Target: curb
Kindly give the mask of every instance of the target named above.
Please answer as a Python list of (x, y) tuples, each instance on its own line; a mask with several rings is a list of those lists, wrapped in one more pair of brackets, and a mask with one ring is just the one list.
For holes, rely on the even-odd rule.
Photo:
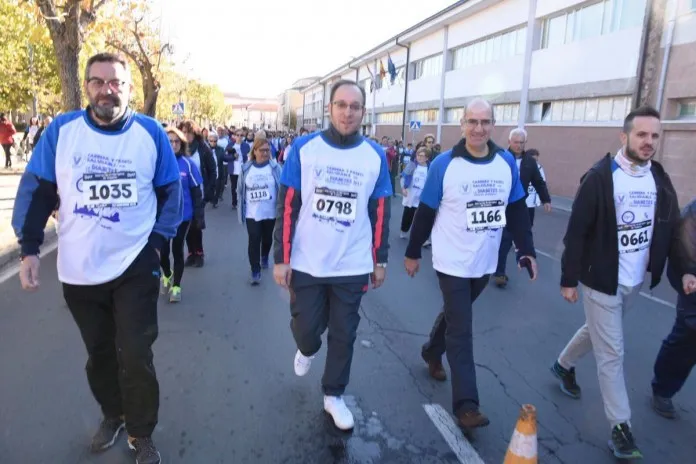
[[(13, 264), (18, 262), (21, 252), (20, 246), (16, 242), (11, 245), (4, 247), (0, 250), (0, 273), (13, 265)], [(44, 241), (42, 247), (43, 249), (57, 240), (57, 233), (55, 227), (55, 223), (51, 222), (44, 230)]]

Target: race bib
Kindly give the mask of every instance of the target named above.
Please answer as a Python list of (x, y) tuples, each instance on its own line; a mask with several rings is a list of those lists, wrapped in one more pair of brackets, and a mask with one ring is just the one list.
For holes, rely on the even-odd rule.
[(536, 192), (536, 191), (533, 185), (530, 184), (528, 188), (528, 194), (531, 195), (535, 194)]
[(270, 194), (270, 190), (267, 186), (265, 187), (251, 190), (247, 188), (247, 201), (251, 203), (264, 201), (272, 199), (271, 192)]
[(622, 224), (618, 225), (619, 254), (632, 253), (640, 251), (649, 247), (650, 243), (649, 236), (649, 231), (652, 224), (652, 220), (647, 220), (642, 222), (633, 224)]
[(83, 200), (86, 206), (119, 208), (132, 207), (138, 205), (138, 192), (137, 187), (136, 172), (132, 171), (124, 172), (102, 173), (84, 173), (82, 180)]
[(506, 206), (502, 200), (491, 200), (489, 201), (471, 201), (467, 203), (467, 229), (470, 231), (475, 231), (504, 228), (506, 224), (505, 210)]
[(357, 203), (357, 192), (352, 192), (332, 189), (325, 187), (316, 187), (313, 196), (313, 212), (318, 215), (324, 217), (332, 218), (339, 221), (355, 221), (356, 217)]

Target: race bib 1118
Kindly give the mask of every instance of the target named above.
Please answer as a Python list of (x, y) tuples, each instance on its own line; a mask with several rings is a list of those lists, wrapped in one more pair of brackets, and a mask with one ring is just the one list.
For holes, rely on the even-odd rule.
[(120, 208), (136, 206), (138, 203), (138, 192), (137, 187), (136, 172), (132, 171), (124, 172), (100, 173), (85, 173), (82, 180), (83, 200), (86, 205), (94, 207), (105, 207)]

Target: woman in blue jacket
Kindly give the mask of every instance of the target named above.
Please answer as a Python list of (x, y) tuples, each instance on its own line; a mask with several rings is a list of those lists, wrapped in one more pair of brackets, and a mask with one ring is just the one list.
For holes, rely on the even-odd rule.
[[(196, 223), (200, 229), (203, 222), (203, 206), (201, 185), (203, 181), (201, 174), (196, 166), (187, 156), (186, 138), (184, 134), (176, 128), (171, 127), (166, 130), (172, 148), (176, 155), (179, 168), (182, 187), (183, 205), (183, 214), (182, 221), (178, 228), (176, 236), (171, 240), (166, 242), (161, 251), (160, 258), (160, 264), (162, 269), (161, 286), (161, 294), (169, 294), (169, 303), (181, 302), (181, 282), (184, 270), (184, 242), (192, 222)], [(170, 264), (170, 251), (173, 256), (174, 262), (173, 273)]]
[(246, 224), (249, 237), (248, 254), (251, 270), (250, 285), (260, 285), (261, 269), (269, 268), (269, 254), (271, 250), (276, 214), (276, 202), (278, 194), (281, 172), (281, 167), (271, 156), (271, 145), (265, 138), (256, 137), (250, 153), (250, 159), (242, 167), (240, 178), (238, 184), (238, 195), (241, 206), (238, 210), (238, 216), (240, 223)]

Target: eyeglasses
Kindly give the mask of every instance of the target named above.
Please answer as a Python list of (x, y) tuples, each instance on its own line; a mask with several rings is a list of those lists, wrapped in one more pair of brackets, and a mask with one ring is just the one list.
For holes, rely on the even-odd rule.
[(92, 77), (87, 80), (87, 84), (91, 89), (96, 90), (102, 90), (106, 84), (109, 89), (115, 92), (119, 91), (123, 87), (128, 83), (119, 79), (113, 79), (105, 82), (102, 78)]
[(474, 119), (468, 119), (465, 121), (467, 126), (471, 128), (475, 128), (480, 124), (483, 129), (490, 127), (492, 123), (492, 119), (480, 119), (482, 120)]
[(268, 148), (263, 148), (261, 149), (257, 149), (258, 152), (266, 154), (270, 153), (272, 151)]
[(353, 103), (349, 104), (343, 101), (338, 101), (336, 102), (332, 102), (333, 105), (337, 108), (342, 111), (344, 111), (349, 108), (350, 108), (350, 110), (354, 112), (358, 112), (362, 110), (364, 106), (358, 103)]
[(169, 139), (170, 144), (174, 145), (175, 144), (179, 144), (182, 142), (178, 139)]

